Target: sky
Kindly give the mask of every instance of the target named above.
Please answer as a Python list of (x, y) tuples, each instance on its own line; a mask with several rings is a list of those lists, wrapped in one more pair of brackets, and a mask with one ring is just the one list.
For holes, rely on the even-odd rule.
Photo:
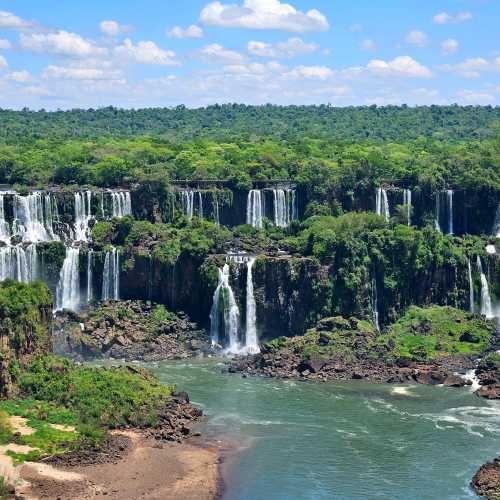
[(433, 104), (500, 105), (500, 0), (135, 0), (0, 0), (0, 108), (65, 109), (110, 106), (133, 108), (185, 105), (191, 107), (230, 102), (253, 104), (330, 104), (334, 106), (403, 104), (414, 105)]

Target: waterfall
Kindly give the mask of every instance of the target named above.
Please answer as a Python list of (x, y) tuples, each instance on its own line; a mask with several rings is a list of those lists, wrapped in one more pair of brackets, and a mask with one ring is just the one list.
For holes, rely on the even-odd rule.
[(233, 291), (229, 283), (230, 271), (230, 266), (226, 263), (219, 271), (219, 282), (213, 297), (213, 303), (210, 314), (211, 326), (211, 332), (212, 344), (216, 345), (220, 343), (220, 337), (219, 332), (220, 328), (219, 311), (221, 296), (222, 292), (223, 307), (224, 327), (225, 334), (229, 342), (226, 352), (237, 354), (240, 350), (238, 339), (239, 311), (234, 295)]
[(246, 334), (245, 351), (250, 354), (254, 354), (260, 352), (258, 344), (256, 324), (256, 304), (254, 295), (254, 291), (252, 269), (255, 262), (255, 257), (250, 257), (247, 262), (247, 276), (246, 299)]
[(59, 281), (56, 292), (56, 310), (70, 309), (71, 310), (77, 310), (79, 306), (80, 302), (79, 264), (79, 247), (67, 247), (65, 259), (61, 269)]
[(295, 197), (295, 190), (289, 189), (273, 189), (274, 215), (274, 224), (278, 227), (288, 227), (291, 221), (296, 218)]
[[(15, 233), (20, 235), (24, 241), (28, 241), (34, 243), (48, 241), (52, 239), (45, 226), (45, 221), (44, 216), (45, 212), (44, 207), (44, 194), (36, 192), (25, 196), (14, 195), (14, 219)], [(46, 200), (48, 195), (45, 195)]]
[(112, 202), (112, 217), (118, 217), (120, 218), (132, 214), (131, 199), (130, 192), (126, 191), (124, 192), (111, 192)]
[(454, 194), (453, 190), (448, 190), (446, 191), (447, 197), (447, 201), (448, 223), (448, 234), (452, 235), (453, 233), (453, 194)]
[(0, 247), (0, 281), (10, 279), (24, 282), (28, 282), (36, 280), (38, 276), (38, 260), (36, 244), (32, 243), (25, 248), (21, 245), (9, 246)]
[(475, 310), (474, 288), (473, 280), (472, 275), (472, 270), (471, 266), (470, 259), (468, 259), (468, 269), (469, 291), (469, 309), (472, 314)]
[(409, 227), (411, 224), (411, 220), (412, 200), (412, 193), (410, 189), (404, 189), (403, 198), (403, 203), (406, 207), (407, 215), (407, 223)]
[(213, 204), (214, 216), (214, 221), (217, 226), (221, 225), (220, 224), (219, 210), (219, 206), (218, 199), (216, 194), (214, 194)]
[(261, 229), (263, 226), (263, 216), (262, 193), (260, 190), (250, 190), (248, 194), (247, 201), (247, 224), (252, 225), (253, 227)]
[(201, 191), (198, 191), (198, 216), (199, 218), (203, 218), (203, 202), (202, 195)]
[(186, 191), (181, 191), (183, 208), (186, 218), (190, 221), (192, 220), (194, 213), (194, 191), (190, 190), (184, 190)]
[(500, 238), (500, 202), (497, 207), (494, 224), (493, 230), (493, 234), (498, 238)]
[(89, 227), (89, 223), (92, 216), (91, 213), (91, 207), (92, 191), (86, 191), (84, 192), (78, 192), (74, 193), (75, 215), (75, 223), (74, 227), (75, 231), (75, 241), (81, 241), (85, 242), (89, 241), (90, 234)]
[(99, 209), (100, 215), (102, 219), (105, 219), (104, 200), (104, 193), (101, 191), (99, 198)]
[(114, 246), (111, 250), (106, 252), (103, 273), (102, 300), (107, 300), (111, 299), (115, 300), (119, 300), (120, 265), (119, 252)]
[(0, 241), (6, 244), (10, 244), (10, 239), (11, 235), (10, 231), (10, 227), (8, 223), (5, 218), (4, 199), (4, 195), (3, 192), (0, 196)]
[(390, 213), (388, 199), (386, 190), (382, 188), (378, 188), (376, 194), (376, 214), (384, 216), (386, 221), (388, 222), (390, 217)]
[(441, 230), (440, 219), (440, 194), (438, 191), (435, 195), (435, 222), (434, 220), (436, 232), (437, 231), (442, 232)]
[(481, 259), (478, 254), (477, 259), (477, 265), (480, 273), (481, 285), (481, 309), (480, 311), (482, 315), (486, 316), (486, 318), (490, 319), (494, 317), (492, 306), (491, 297), (489, 291), (489, 285), (485, 273), (484, 273)]
[(89, 248), (87, 256), (87, 292), (86, 301), (88, 305), (92, 301), (93, 297), (93, 267), (92, 269), (93, 263), (93, 250)]
[(380, 332), (379, 318), (378, 301), (378, 294), (376, 278), (375, 275), (372, 279), (372, 304), (373, 322), (377, 332)]

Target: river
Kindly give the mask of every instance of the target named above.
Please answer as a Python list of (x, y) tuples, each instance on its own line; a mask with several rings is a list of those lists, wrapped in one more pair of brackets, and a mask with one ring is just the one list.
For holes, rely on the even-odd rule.
[(187, 390), (193, 402), (203, 408), (209, 419), (204, 432), (213, 437), (221, 436), (242, 445), (241, 451), (227, 462), (224, 468), (224, 500), (381, 499), (421, 500), (425, 499), (454, 500), (474, 497), (467, 484), (480, 465), (500, 453), (500, 404), (475, 397), (468, 388), (458, 389), (417, 385), (381, 385), (362, 382), (314, 383), (257, 378), (249, 378), (221, 373), (222, 364), (212, 361), (151, 363), (146, 365), (165, 383), (176, 383), (179, 390)]

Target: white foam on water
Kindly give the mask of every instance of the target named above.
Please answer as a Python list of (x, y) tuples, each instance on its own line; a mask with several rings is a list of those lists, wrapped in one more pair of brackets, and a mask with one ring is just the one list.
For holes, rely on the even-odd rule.
[(412, 397), (418, 397), (417, 395), (411, 392), (412, 387), (404, 386), (395, 386), (397, 387), (393, 387), (390, 391), (391, 395), (403, 396)]

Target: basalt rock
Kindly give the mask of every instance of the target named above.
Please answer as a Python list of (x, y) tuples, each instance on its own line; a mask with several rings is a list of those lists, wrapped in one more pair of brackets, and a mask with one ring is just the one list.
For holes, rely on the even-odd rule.
[(481, 466), (472, 479), (471, 483), (470, 483), (475, 492), (479, 495), (485, 497), (489, 500), (496, 500), (500, 499), (500, 458), (496, 458), (492, 461)]

